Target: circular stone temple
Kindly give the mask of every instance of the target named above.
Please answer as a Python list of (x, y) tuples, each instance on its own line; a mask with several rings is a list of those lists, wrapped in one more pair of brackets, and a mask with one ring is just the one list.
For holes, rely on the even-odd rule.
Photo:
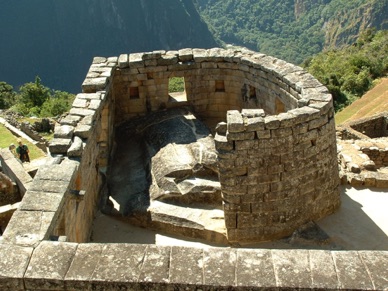
[[(143, 116), (150, 112), (178, 106), (190, 106), (198, 118), (215, 121), (215, 140), (227, 238), (229, 242), (244, 243), (276, 239), (292, 234), (297, 228), (310, 221), (317, 220), (335, 211), (340, 204), (334, 112), (332, 98), (327, 89), (312, 76), (301, 68), (281, 60), (245, 49), (184, 49), (177, 51), (157, 51), (145, 53), (124, 54), (118, 57), (104, 58), (96, 57), (82, 86), (83, 93), (77, 95), (70, 113), (61, 123), (58, 133), (50, 146), (51, 152), (81, 158), (77, 182), (78, 188), (85, 190), (85, 194), (97, 197), (103, 183), (100, 173), (105, 171), (114, 147), (114, 127), (135, 117)], [(185, 99), (174, 99), (169, 92), (169, 81), (176, 76), (184, 79)], [(92, 219), (92, 211), (86, 211), (87, 221)], [(65, 128), (72, 127), (71, 135)]]

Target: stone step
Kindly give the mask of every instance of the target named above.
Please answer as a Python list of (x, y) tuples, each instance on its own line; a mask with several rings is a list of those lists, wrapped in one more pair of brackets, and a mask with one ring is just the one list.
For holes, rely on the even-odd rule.
[(220, 208), (209, 207), (204, 205), (200, 208), (189, 207), (164, 203), (160, 201), (151, 201), (151, 204), (148, 209), (151, 220), (151, 226), (152, 228), (176, 235), (177, 234), (187, 237), (198, 239), (203, 239), (210, 242), (222, 244), (227, 244), (225, 223), (223, 210)]

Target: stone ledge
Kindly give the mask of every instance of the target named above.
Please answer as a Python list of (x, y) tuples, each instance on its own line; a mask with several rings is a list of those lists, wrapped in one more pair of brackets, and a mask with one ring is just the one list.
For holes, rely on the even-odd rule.
[(384, 290), (388, 288), (388, 251), (335, 251), (313, 250), (280, 250), (217, 248), (193, 248), (185, 247), (125, 244), (83, 244), (42, 241), (32, 253), (32, 248), (0, 244), (0, 256), (8, 258), (0, 261), (0, 290), (119, 290), (143, 290), (152, 286), (153, 290), (177, 289), (194, 290), (198, 288), (205, 290), (244, 290), (248, 289), (263, 290), (299, 290), (303, 289), (326, 290)]

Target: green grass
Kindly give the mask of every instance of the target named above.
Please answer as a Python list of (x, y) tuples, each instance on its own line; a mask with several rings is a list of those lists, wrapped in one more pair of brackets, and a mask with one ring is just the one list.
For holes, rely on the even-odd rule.
[[(14, 136), (4, 125), (0, 124), (0, 148), (8, 148), (10, 144), (14, 143), (16, 147), (17, 145), (17, 141), (18, 137)], [(28, 146), (30, 153), (30, 160), (31, 160), (39, 158), (46, 156), (45, 155), (42, 150), (37, 147), (33, 144), (25, 140), (22, 141)]]

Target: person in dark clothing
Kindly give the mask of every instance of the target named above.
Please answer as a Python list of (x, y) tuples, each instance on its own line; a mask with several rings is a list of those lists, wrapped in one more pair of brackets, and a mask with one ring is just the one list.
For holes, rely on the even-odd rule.
[(17, 155), (18, 153), (19, 158), (23, 163), (26, 162), (30, 162), (29, 154), (29, 150), (27, 145), (23, 144), (21, 140), (19, 138), (18, 143), (19, 146), (16, 149)]

